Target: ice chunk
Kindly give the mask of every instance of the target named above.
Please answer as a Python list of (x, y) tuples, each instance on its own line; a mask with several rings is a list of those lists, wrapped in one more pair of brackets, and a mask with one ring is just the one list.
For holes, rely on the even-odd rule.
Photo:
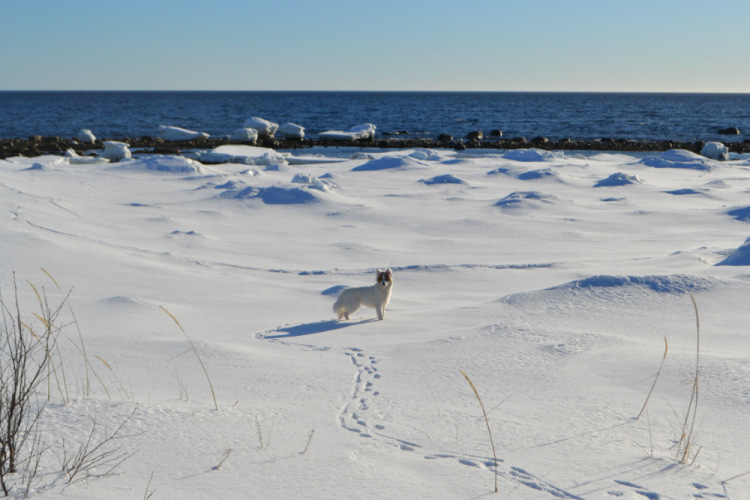
[(160, 125), (160, 135), (164, 140), (171, 141), (178, 141), (208, 138), (209, 134), (202, 132), (193, 131), (178, 127)]
[(716, 160), (725, 161), (729, 159), (729, 150), (723, 143), (719, 142), (707, 142), (703, 147), (701, 151), (701, 155), (708, 158)]
[(79, 142), (84, 143), (94, 143), (96, 139), (94, 135), (91, 130), (85, 129), (81, 129), (83, 130), (80, 130), (77, 137)]
[(230, 135), (230, 139), (235, 141), (250, 142), (255, 142), (259, 135), (257, 130), (253, 128), (238, 128)]
[(278, 132), (282, 135), (287, 138), (296, 139), (303, 139), (305, 134), (304, 133), (304, 129), (302, 126), (292, 123), (284, 123), (278, 128)]
[(256, 130), (260, 136), (267, 136), (272, 137), (279, 128), (278, 124), (264, 119), (259, 117), (252, 117), (247, 119), (244, 123), (243, 128), (251, 128)]
[(128, 144), (122, 142), (112, 141), (106, 141), (103, 143), (104, 149), (103, 156), (107, 159), (111, 161), (118, 161), (124, 159), (128, 159), (132, 157)]

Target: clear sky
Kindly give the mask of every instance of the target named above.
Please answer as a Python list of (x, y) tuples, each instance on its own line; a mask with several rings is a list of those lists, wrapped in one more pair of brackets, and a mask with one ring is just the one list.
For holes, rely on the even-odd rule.
[(750, 92), (750, 0), (367, 0), (0, 0), (0, 90), (99, 89), (131, 90), (429, 90)]

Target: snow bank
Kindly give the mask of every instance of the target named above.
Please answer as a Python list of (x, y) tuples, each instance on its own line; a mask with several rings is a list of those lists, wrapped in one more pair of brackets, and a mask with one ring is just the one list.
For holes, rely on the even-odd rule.
[(207, 153), (198, 156), (199, 161), (206, 163), (235, 163), (251, 165), (266, 166), (276, 164), (286, 164), (286, 157), (272, 149), (260, 147), (239, 145), (226, 145), (218, 147)]
[(103, 156), (107, 159), (111, 161), (118, 161), (131, 158), (132, 155), (129, 149), (128, 144), (122, 142), (112, 141), (106, 141), (103, 143), (104, 147)]
[(180, 156), (148, 156), (143, 158), (111, 167), (113, 169), (124, 171), (164, 173), (189, 174), (202, 174), (202, 166), (196, 161)]
[(372, 171), (403, 168), (418, 166), (423, 166), (422, 164), (410, 157), (406, 156), (384, 156), (380, 158), (373, 159), (362, 165), (353, 168), (352, 171)]
[(712, 165), (711, 160), (686, 150), (677, 149), (667, 151), (657, 156), (649, 157), (642, 159), (637, 163), (654, 168), (674, 168), (693, 169), (709, 171)]
[(348, 131), (334, 130), (325, 131), (319, 134), (319, 139), (325, 139), (345, 141), (368, 139), (370, 139), (374, 137), (376, 129), (375, 125), (369, 123), (365, 123), (352, 127)]
[(561, 181), (558, 175), (550, 169), (540, 169), (528, 171), (518, 175), (518, 179), (523, 180), (554, 179), (555, 180)]
[(743, 244), (727, 257), (715, 265), (722, 266), (750, 266), (750, 238), (747, 238)]
[(325, 192), (327, 192), (334, 188), (338, 187), (336, 183), (327, 179), (321, 179), (315, 176), (309, 174), (305, 175), (301, 174), (296, 174), (291, 182), (295, 184), (302, 184), (312, 189), (316, 189)]
[(597, 182), (593, 187), (607, 187), (622, 186), (632, 184), (641, 183), (641, 181), (637, 175), (628, 175), (622, 172), (618, 172), (613, 174), (608, 177)]
[(108, 163), (109, 159), (96, 156), (81, 156), (76, 153), (73, 149), (68, 149), (65, 154), (65, 156), (69, 164), (73, 165), (90, 164), (97, 164)]
[(494, 206), (502, 208), (512, 208), (539, 207), (538, 202), (549, 203), (560, 201), (559, 197), (555, 195), (543, 193), (535, 191), (518, 191), (510, 194), (498, 201)]
[(194, 131), (174, 126), (159, 125), (161, 138), (167, 141), (181, 141), (198, 139), (211, 137), (207, 133)]
[(89, 143), (94, 143), (96, 139), (94, 135), (91, 130), (83, 129), (79, 131), (77, 138), (79, 142), (84, 143), (91, 144)]
[(564, 154), (533, 148), (529, 149), (520, 149), (509, 151), (503, 154), (503, 158), (509, 160), (523, 162), (536, 162), (549, 161), (563, 158)]
[(264, 203), (270, 205), (294, 205), (312, 203), (320, 200), (311, 190), (304, 187), (288, 187), (280, 186), (260, 187), (248, 186), (240, 189), (228, 189), (220, 195), (220, 198), (238, 200), (259, 199)]
[(704, 145), (701, 151), (701, 155), (714, 160), (725, 161), (729, 160), (729, 151), (727, 147), (722, 143), (718, 142), (709, 142)]
[(426, 185), (447, 184), (465, 184), (467, 182), (453, 175), (449, 174), (446, 174), (433, 177), (429, 179), (421, 179), (418, 181)]
[(271, 137), (275, 134), (279, 127), (277, 123), (272, 122), (259, 117), (252, 117), (247, 119), (244, 123), (243, 128), (251, 128), (256, 130), (260, 136), (267, 136)]
[(292, 123), (283, 123), (279, 128), (277, 132), (287, 138), (294, 139), (303, 139), (305, 134), (302, 126)]

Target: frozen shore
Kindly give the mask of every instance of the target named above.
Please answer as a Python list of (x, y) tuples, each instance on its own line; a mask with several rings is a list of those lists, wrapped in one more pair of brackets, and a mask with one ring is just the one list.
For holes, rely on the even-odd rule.
[[(251, 143), (234, 140), (226, 137), (216, 138), (207, 137), (178, 141), (169, 141), (159, 137), (121, 138), (97, 140), (87, 145), (73, 138), (32, 136), (28, 138), (0, 139), (0, 159), (18, 156), (32, 157), (44, 154), (63, 154), (70, 148), (80, 154), (103, 149), (103, 142), (110, 140), (123, 142), (145, 154), (180, 154), (183, 150), (214, 148), (225, 144), (253, 144), (274, 149), (301, 149), (315, 147), (357, 146), (390, 149), (424, 148), (433, 149), (519, 149), (531, 147), (548, 150), (565, 150), (637, 152), (658, 152), (673, 149), (682, 149), (699, 153), (706, 142), (684, 142), (665, 139), (649, 141), (605, 138), (594, 140), (563, 139), (554, 141), (539, 137), (528, 140), (522, 137), (514, 138), (491, 138), (482, 140), (405, 138), (390, 136), (348, 141), (325, 139), (290, 139), (265, 137)], [(750, 139), (743, 142), (726, 142), (731, 153), (750, 153)]]

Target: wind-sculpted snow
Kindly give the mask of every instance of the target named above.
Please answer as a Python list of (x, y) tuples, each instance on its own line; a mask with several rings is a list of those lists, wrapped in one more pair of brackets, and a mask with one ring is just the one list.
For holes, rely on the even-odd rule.
[(538, 208), (546, 204), (553, 204), (562, 201), (559, 197), (553, 194), (544, 193), (536, 191), (516, 191), (511, 193), (495, 203), (495, 206), (505, 209)]
[(732, 266), (750, 266), (750, 238), (749, 238), (741, 245), (723, 260), (715, 265)]
[(694, 153), (684, 150), (669, 150), (657, 156), (644, 158), (638, 163), (655, 168), (673, 168), (690, 169), (710, 171), (716, 162)]
[[(69, 156), (14, 157), (0, 162), (0, 250), (6, 275), (0, 275), (0, 291), (7, 307), (17, 285), (24, 328), (44, 328), (35, 315), (44, 292), (51, 300), (72, 292), (55, 325), (62, 329), (40, 423), (44, 450), (40, 464), (42, 482), (29, 496), (125, 500), (155, 489), (154, 498), (304, 498), (479, 498), (492, 495), (496, 469), (500, 497), (524, 499), (679, 498), (740, 498), (750, 487), (747, 471), (750, 346), (746, 333), (750, 256), (747, 158), (734, 156), (723, 162), (681, 154), (626, 154), (424, 150), (383, 151), (368, 141), (364, 147), (305, 147), (289, 152), (243, 146), (191, 151), (184, 156), (146, 156), (137, 149), (117, 163), (74, 163)], [(91, 430), (92, 418), (110, 430), (136, 409), (117, 444), (133, 455), (110, 477), (72, 484), (58, 480), (61, 456), (72, 453)], [(362, 308), (347, 321), (336, 320), (330, 308), (343, 288), (373, 285), (377, 268), (393, 270), (394, 286), (386, 321), (376, 321), (372, 309)], [(696, 368), (696, 310), (700, 316), (700, 426), (694, 463), (679, 464), (674, 455)], [(485, 406), (498, 460), (494, 461), (482, 410), (462, 371), (469, 376)], [(663, 357), (666, 340), (669, 352), (642, 419), (637, 419)]]
[(595, 183), (594, 187), (604, 187), (625, 186), (625, 185), (641, 183), (641, 181), (637, 175), (630, 175), (620, 172), (616, 172), (608, 177), (599, 181)]
[(506, 152), (503, 156), (504, 159), (520, 162), (541, 162), (557, 160), (564, 158), (564, 154), (557, 152), (542, 150), (534, 148), (530, 149), (519, 149)]

